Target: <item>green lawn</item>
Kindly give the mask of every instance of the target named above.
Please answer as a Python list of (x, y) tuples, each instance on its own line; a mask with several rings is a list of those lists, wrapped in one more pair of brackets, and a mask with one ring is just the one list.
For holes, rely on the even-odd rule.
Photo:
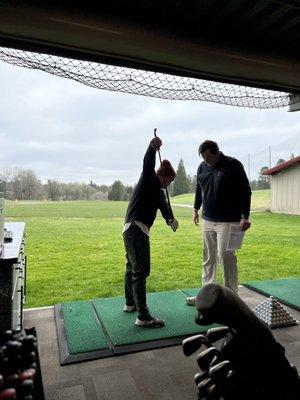
[[(265, 211), (270, 209), (270, 191), (268, 190), (256, 190), (252, 192), (251, 209), (253, 211)], [(177, 196), (171, 199), (174, 204), (189, 205), (193, 205), (194, 203), (194, 194), (192, 193), (188, 193), (190, 194), (185, 194)]]
[[(123, 279), (125, 259), (121, 231), (127, 202), (115, 202), (79, 201), (77, 202), (6, 202), (6, 218), (11, 221), (25, 221), (27, 234), (28, 278), (26, 307), (35, 307), (55, 304), (59, 302), (100, 297), (123, 295)], [(300, 217), (265, 213), (253, 213), (251, 218), (253, 225), (246, 236), (244, 245), (238, 255), (239, 260), (240, 282), (258, 279), (273, 279), (300, 275), (299, 267), (300, 261)], [(192, 208), (174, 206), (174, 212), (180, 223), (179, 229), (175, 234), (159, 217), (151, 231), (152, 260), (152, 272), (148, 282), (148, 291), (161, 291), (199, 286), (201, 258), (201, 237), (199, 229), (192, 224)], [(173, 203), (177, 203), (177, 199), (173, 198)]]

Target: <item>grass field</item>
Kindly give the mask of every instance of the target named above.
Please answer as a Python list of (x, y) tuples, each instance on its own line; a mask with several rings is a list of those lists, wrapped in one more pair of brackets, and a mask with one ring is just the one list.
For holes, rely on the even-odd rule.
[[(125, 259), (121, 232), (127, 203), (117, 202), (77, 201), (79, 202), (6, 202), (6, 216), (9, 221), (26, 221), (28, 269), (27, 300), (26, 307), (34, 307), (50, 305), (65, 301), (123, 295), (123, 279)], [(246, 235), (244, 246), (238, 253), (240, 282), (256, 279), (273, 279), (300, 275), (299, 267), (300, 261), (300, 217), (257, 212), (251, 215), (252, 227)], [(151, 232), (152, 264), (152, 272), (148, 282), (148, 291), (160, 291), (200, 286), (201, 244), (200, 230), (192, 224), (192, 208), (175, 206), (173, 210), (180, 223), (179, 229), (175, 234), (159, 216)], [(185, 196), (171, 199), (174, 204), (178, 204)]]
[[(254, 211), (266, 211), (270, 209), (270, 191), (268, 190), (257, 190), (252, 192), (251, 210)], [(177, 196), (176, 197), (172, 199), (174, 203), (178, 204), (193, 205), (194, 203), (194, 194), (192, 193), (188, 193), (190, 194), (185, 194)]]

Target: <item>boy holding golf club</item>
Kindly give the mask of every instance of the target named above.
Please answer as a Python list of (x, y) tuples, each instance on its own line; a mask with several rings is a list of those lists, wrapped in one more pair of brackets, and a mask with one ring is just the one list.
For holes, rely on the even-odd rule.
[(156, 217), (157, 210), (160, 209), (163, 217), (168, 225), (175, 231), (178, 227), (178, 222), (174, 217), (171, 208), (167, 191), (167, 187), (175, 178), (176, 174), (171, 164), (168, 160), (163, 160), (158, 170), (155, 171), (156, 152), (159, 152), (162, 142), (160, 138), (155, 135), (149, 145), (143, 160), (143, 169), (139, 180), (132, 194), (128, 207), (125, 219), (125, 224), (123, 230), (123, 236), (127, 260), (125, 276), (125, 301), (124, 312), (138, 312), (135, 325), (139, 327), (154, 328), (164, 327), (165, 322), (151, 315), (146, 302), (146, 279), (150, 273), (150, 250), (149, 231)]

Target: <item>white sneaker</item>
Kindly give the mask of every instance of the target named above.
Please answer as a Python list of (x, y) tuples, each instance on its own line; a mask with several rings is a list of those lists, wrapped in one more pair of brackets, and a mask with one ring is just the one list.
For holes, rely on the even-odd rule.
[(187, 297), (186, 299), (186, 303), (191, 306), (195, 306), (196, 301), (196, 297)]
[(125, 303), (123, 310), (124, 312), (128, 312), (129, 313), (137, 311), (137, 309), (135, 305), (126, 305)]
[(165, 321), (151, 316), (148, 317), (150, 318), (145, 319), (141, 319), (141, 317), (137, 318), (135, 322), (135, 325), (139, 327), (150, 328), (160, 328), (165, 326)]

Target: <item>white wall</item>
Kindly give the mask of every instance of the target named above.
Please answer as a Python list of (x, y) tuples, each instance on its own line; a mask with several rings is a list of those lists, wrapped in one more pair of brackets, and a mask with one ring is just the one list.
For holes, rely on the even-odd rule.
[(298, 164), (287, 168), (278, 173), (271, 176), (271, 211), (275, 213), (279, 213), (292, 214), (300, 215), (300, 165)]

